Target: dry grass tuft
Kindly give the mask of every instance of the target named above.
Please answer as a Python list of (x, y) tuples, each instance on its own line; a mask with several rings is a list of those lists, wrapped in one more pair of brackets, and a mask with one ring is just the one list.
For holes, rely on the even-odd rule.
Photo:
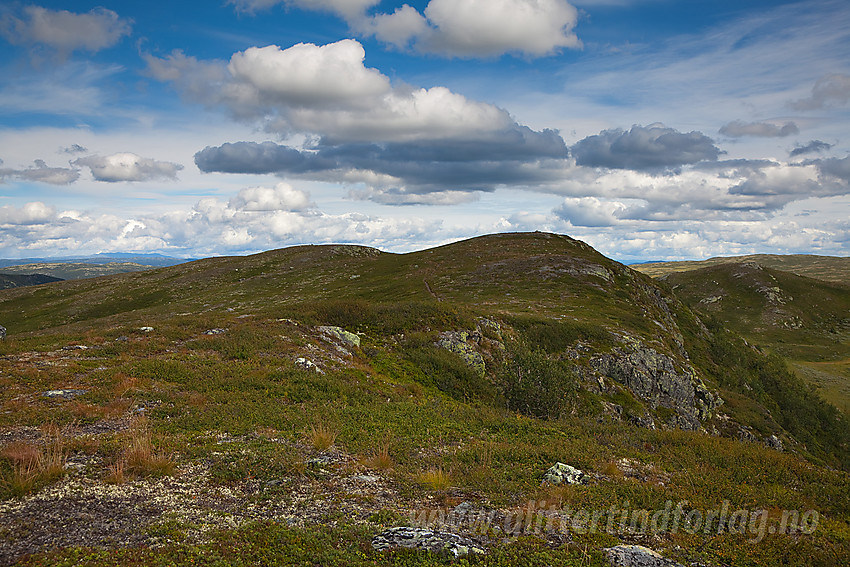
[(363, 461), (365, 465), (372, 469), (381, 470), (391, 470), (395, 462), (389, 452), (389, 443), (384, 443), (374, 451), (368, 458)]
[(110, 466), (104, 480), (111, 483), (120, 484), (132, 478), (154, 476), (159, 477), (172, 475), (175, 471), (176, 465), (171, 457), (158, 452), (154, 449), (149, 423), (145, 416), (135, 420), (132, 425), (124, 448), (120, 456), (114, 464)]
[(2, 491), (12, 496), (18, 497), (28, 494), (37, 488), (55, 481), (62, 477), (65, 471), (66, 454), (63, 435), (61, 429), (54, 425), (48, 425), (42, 428), (43, 439), (41, 444), (23, 441), (12, 442), (0, 451), (0, 456), (8, 462), (10, 466), (0, 479), (0, 487)]
[(319, 451), (323, 451), (328, 449), (334, 445), (338, 432), (321, 422), (316, 425), (311, 425), (310, 430), (307, 435), (309, 441), (312, 446)]
[(417, 478), (420, 483), (433, 490), (440, 491), (447, 490), (451, 485), (451, 474), (438, 467), (439, 468), (431, 468), (426, 471), (420, 473)]

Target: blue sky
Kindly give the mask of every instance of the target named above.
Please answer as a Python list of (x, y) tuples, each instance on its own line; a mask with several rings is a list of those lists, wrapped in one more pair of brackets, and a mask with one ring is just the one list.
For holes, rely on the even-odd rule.
[(62, 256), (99, 252), (155, 252), (188, 257), (248, 253), (300, 243), (351, 242), (402, 252), (492, 232), (546, 230), (569, 234), (624, 262), (693, 258), (761, 252), (848, 255), (850, 214), (850, 7), (845, 0), (780, 1), (556, 0), (424, 0), (405, 3), (371, 0), (246, 0), (162, 3), (126, 1), (4, 3), (0, 16), (0, 257)]

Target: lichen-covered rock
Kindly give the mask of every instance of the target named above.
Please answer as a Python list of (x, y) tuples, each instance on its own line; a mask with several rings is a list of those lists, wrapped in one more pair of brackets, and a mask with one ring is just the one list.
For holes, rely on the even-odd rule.
[(59, 389), (55, 390), (50, 390), (43, 393), (42, 396), (49, 398), (56, 399), (63, 399), (68, 400), (80, 395), (87, 393), (87, 390), (79, 389)]
[(475, 345), (481, 340), (480, 333), (476, 332), (471, 333), (467, 331), (448, 331), (440, 334), (439, 338), (434, 345), (443, 348), (461, 356), (465, 362), (479, 373), (479, 375), (484, 376), (486, 368), (484, 359), (481, 353), (477, 350)]
[(204, 335), (216, 335), (223, 334), (227, 332), (227, 329), (221, 328), (213, 328), (204, 332)]
[(355, 334), (336, 326), (319, 326), (318, 331), (329, 337), (340, 341), (351, 346), (360, 347), (360, 337)]
[(656, 552), (648, 548), (637, 545), (619, 545), (617, 546), (605, 549), (606, 555), (610, 564), (616, 567), (684, 567), (679, 563), (665, 558)]
[(0, 340), (5, 340), (7, 332), (6, 328), (1, 325), (0, 326)]
[(373, 548), (378, 551), (395, 548), (421, 549), (440, 554), (448, 554), (454, 557), (459, 557), (471, 554), (484, 554), (486, 550), (476, 545), (473, 541), (455, 534), (422, 528), (406, 527), (394, 527), (386, 530), (373, 537), (372, 542)]
[(572, 485), (579, 484), (586, 484), (588, 480), (587, 475), (582, 471), (567, 464), (558, 462), (549, 469), (547, 471), (544, 476), (543, 481), (552, 485), (568, 484)]
[(597, 372), (626, 386), (638, 397), (648, 402), (654, 408), (660, 406), (674, 410), (678, 414), (675, 425), (683, 429), (699, 430), (701, 420), (708, 419), (712, 413), (723, 402), (718, 396), (710, 392), (696, 375), (694, 369), (688, 364), (679, 364), (670, 356), (659, 352), (642, 344), (637, 340), (633, 340), (622, 347), (615, 348), (612, 353), (599, 356), (590, 360), (591, 367)]

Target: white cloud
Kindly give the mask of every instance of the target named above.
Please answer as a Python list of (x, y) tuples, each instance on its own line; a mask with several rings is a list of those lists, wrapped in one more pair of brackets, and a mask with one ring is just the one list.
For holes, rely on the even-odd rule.
[(28, 45), (44, 45), (52, 48), (61, 53), (69, 53), (76, 50), (96, 52), (116, 44), (123, 37), (131, 33), (131, 21), (121, 18), (113, 11), (103, 8), (96, 8), (86, 13), (76, 13), (63, 10), (52, 10), (37, 6), (25, 6), (20, 17), (8, 14), (0, 22), (0, 34), (13, 44)]
[(425, 37), (432, 31), (426, 18), (411, 6), (405, 4), (391, 13), (383, 14), (378, 14), (374, 16), (361, 18), (354, 24), (359, 32), (367, 36), (374, 36), (381, 41), (401, 48), (405, 47), (417, 38)]
[(287, 183), (281, 182), (273, 188), (257, 187), (242, 189), (235, 198), (230, 201), (229, 207), (246, 211), (275, 211), (279, 210), (296, 211), (303, 211), (313, 206), (307, 193), (296, 189)]
[(577, 10), (563, 0), (432, 0), (423, 11), (435, 29), (435, 33), (427, 38), (423, 45), (425, 50), (452, 56), (493, 56), (508, 52), (521, 52), (529, 55), (542, 56), (553, 52), (562, 47), (575, 48), (581, 47), (581, 43), (572, 31), (577, 21)]
[(90, 168), (92, 176), (98, 181), (111, 182), (130, 182), (145, 181), (157, 179), (176, 179), (176, 173), (184, 167), (178, 164), (145, 158), (132, 153), (117, 153), (112, 155), (102, 156), (90, 156), (76, 159), (72, 163), (78, 166), (85, 166)]
[(517, 126), (506, 111), (493, 105), (471, 100), (444, 87), (416, 88), (405, 85), (392, 86), (388, 78), (375, 69), (364, 67), (364, 48), (355, 40), (343, 40), (326, 46), (301, 44), (285, 49), (274, 46), (250, 49), (234, 54), (229, 64), (201, 61), (177, 52), (165, 58), (146, 56), (151, 74), (161, 80), (171, 80), (186, 95), (208, 105), (222, 105), (239, 118), (264, 121), (267, 131), (288, 134), (296, 132), (318, 135), (336, 141), (406, 141), (428, 139), (486, 139)]
[(562, 48), (580, 48), (582, 44), (573, 31), (578, 17), (578, 11), (565, 0), (431, 0), (424, 9), (424, 15), (406, 3), (389, 13), (369, 14), (370, 9), (380, 4), (380, 0), (229, 0), (241, 12), (253, 13), (280, 4), (312, 10), (333, 12), (343, 18), (353, 30), (362, 35), (375, 37), (381, 41), (400, 47), (412, 44), (416, 50), (451, 57), (492, 57), (507, 53), (518, 53), (528, 56), (542, 56), (551, 54)]
[(389, 80), (377, 70), (363, 66), (365, 51), (360, 43), (354, 40), (344, 40), (323, 46), (301, 43), (285, 49), (273, 45), (261, 48), (253, 47), (233, 55), (227, 68), (234, 81), (226, 90), (225, 96), (231, 98), (235, 104), (277, 104), (312, 107), (330, 105), (340, 105), (347, 108), (368, 105), (374, 97), (386, 94), (391, 90)]
[(43, 224), (55, 217), (55, 209), (46, 205), (41, 202), (30, 202), (19, 208), (13, 206), (7, 205), (0, 207), (0, 228), (4, 225), (24, 225)]

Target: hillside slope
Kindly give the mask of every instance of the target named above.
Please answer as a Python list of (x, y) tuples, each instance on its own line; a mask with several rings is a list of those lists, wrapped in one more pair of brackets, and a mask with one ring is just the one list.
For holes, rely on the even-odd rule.
[[(489, 564), (604, 564), (603, 546), (647, 542), (684, 562), (753, 564), (749, 557), (790, 564), (850, 555), (850, 477), (850, 429), (838, 413), (800, 385), (779, 360), (762, 355), (724, 327), (702, 321), (664, 285), (603, 256), (585, 244), (560, 234), (496, 234), (409, 254), (391, 254), (360, 246), (300, 246), (244, 257), (205, 259), (173, 267), (0, 291), (0, 323), (8, 329), (8, 339), (0, 343), (0, 469), (2, 493), (0, 512), (8, 527), (0, 539), (0, 565), (39, 550), (33, 564), (120, 564), (128, 559), (119, 546), (151, 546), (142, 563), (179, 562), (270, 562), (269, 552), (311, 563), (433, 565), (442, 558), (373, 552), (368, 539), (382, 528), (460, 509), (490, 514), (490, 527), (460, 522), (444, 524), (488, 549)], [(555, 517), (569, 510), (664, 510), (669, 501), (708, 511), (723, 505), (771, 510), (779, 523), (782, 509), (817, 510), (827, 527), (816, 533), (778, 533), (759, 543), (723, 525), (716, 533), (608, 529), (590, 533)], [(540, 482), (548, 468), (561, 461), (586, 471), (583, 485), (563, 487)], [(93, 553), (75, 547), (103, 545), (108, 540), (120, 548)], [(63, 466), (32, 465), (23, 484), (25, 463), (49, 463), (51, 453)]]
[(820, 388), (824, 396), (846, 412), (850, 411), (850, 286), (800, 276), (751, 262), (737, 264), (726, 264), (663, 276), (661, 280), (670, 285), (680, 299), (699, 312), (715, 317), (731, 329), (753, 342), (794, 362), (799, 374)]

